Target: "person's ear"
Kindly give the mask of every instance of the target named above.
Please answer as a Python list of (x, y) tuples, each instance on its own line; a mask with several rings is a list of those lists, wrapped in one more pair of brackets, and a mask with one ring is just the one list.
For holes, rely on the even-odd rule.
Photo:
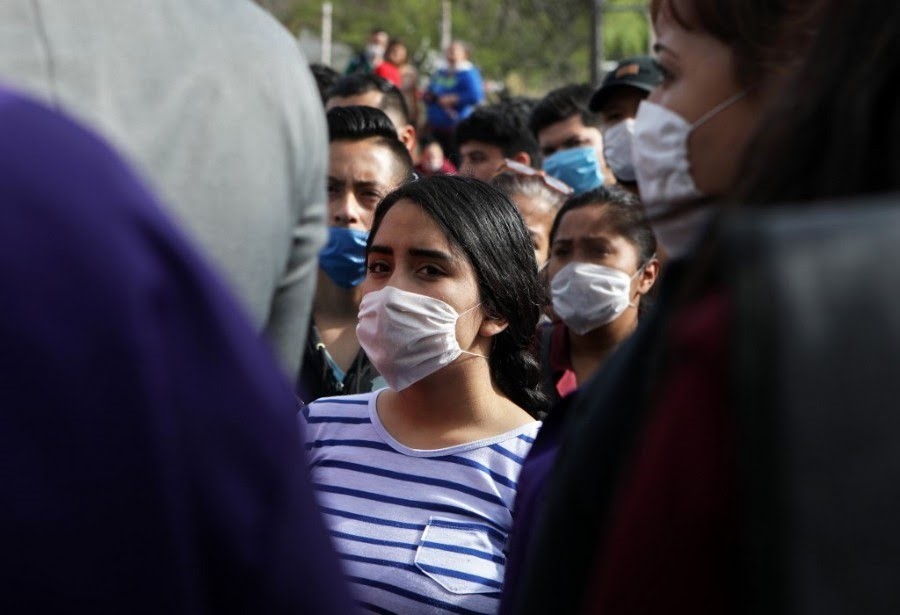
[(486, 315), (483, 319), (479, 331), (479, 335), (483, 337), (491, 337), (500, 333), (508, 327), (508, 320), (497, 316)]
[(527, 152), (521, 151), (514, 154), (510, 159), (514, 161), (530, 167), (532, 162), (530, 155)]
[(659, 275), (660, 269), (660, 261), (655, 257), (649, 261), (638, 278), (637, 291), (641, 295), (646, 295), (653, 287)]
[(398, 131), (398, 138), (406, 147), (409, 151), (411, 156), (414, 155), (417, 142), (417, 136), (415, 127), (411, 124), (408, 124)]

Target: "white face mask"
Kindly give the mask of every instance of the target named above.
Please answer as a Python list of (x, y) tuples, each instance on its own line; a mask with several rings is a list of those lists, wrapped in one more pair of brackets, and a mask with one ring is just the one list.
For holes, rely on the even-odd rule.
[(463, 353), (486, 358), (482, 355), (462, 350), (456, 338), (456, 323), (460, 316), (478, 307), (480, 303), (459, 314), (448, 304), (436, 298), (409, 292), (390, 286), (366, 294), (360, 304), (357, 336), (361, 346), (374, 366), (385, 379), (392, 390), (399, 391), (428, 376), (457, 359)]
[(705, 196), (696, 186), (690, 172), (688, 141), (691, 133), (716, 115), (745, 97), (748, 91), (742, 91), (719, 104), (692, 124), (676, 113), (658, 104), (645, 100), (640, 103), (635, 121), (633, 140), (633, 162), (640, 195), (657, 238), (670, 257), (677, 258), (687, 253), (710, 216), (709, 210), (692, 210), (689, 216), (665, 216), (673, 207), (685, 201)]
[(629, 306), (636, 307), (630, 302), (631, 290), (631, 282), (644, 268), (639, 269), (633, 276), (616, 269), (592, 263), (572, 262), (561, 269), (551, 280), (551, 288), (553, 308), (569, 329), (580, 336), (617, 319)]
[(626, 182), (634, 182), (636, 178), (634, 164), (632, 158), (632, 146), (635, 121), (632, 117), (614, 124), (603, 133), (604, 151), (604, 156), (608, 165), (617, 179)]

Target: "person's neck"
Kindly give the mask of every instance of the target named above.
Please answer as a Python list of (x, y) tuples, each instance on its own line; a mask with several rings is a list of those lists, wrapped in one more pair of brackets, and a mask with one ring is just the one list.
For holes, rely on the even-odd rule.
[(400, 391), (385, 391), (379, 401), (379, 416), (384, 426), (395, 439), (412, 448), (427, 449), (443, 448), (482, 439), (508, 431), (531, 420), (528, 416), (493, 385), (487, 359), (463, 354), (463, 358)]
[(313, 302), (313, 319), (318, 324), (339, 321), (355, 322), (358, 318), (358, 312), (362, 294), (359, 287), (347, 289), (341, 287), (334, 283), (331, 279), (323, 270), (319, 268), (316, 293)]
[(611, 323), (597, 328), (583, 335), (578, 335), (568, 329), (570, 349), (570, 357), (578, 383), (582, 384), (593, 375), (622, 342), (632, 334), (637, 325), (637, 316), (635, 307), (630, 309), (624, 314)]

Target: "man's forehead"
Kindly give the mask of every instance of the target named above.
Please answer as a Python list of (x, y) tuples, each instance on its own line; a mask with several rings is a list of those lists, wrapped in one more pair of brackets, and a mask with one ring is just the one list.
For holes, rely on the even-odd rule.
[(547, 126), (538, 132), (538, 138), (540, 147), (548, 147), (559, 146), (573, 138), (578, 138), (592, 134), (593, 128), (584, 124), (580, 114), (576, 114), (565, 119)]
[(387, 146), (380, 143), (374, 138), (357, 141), (340, 140), (331, 142), (329, 148), (329, 177), (347, 182), (372, 182), (387, 186), (393, 184), (396, 171), (394, 154)]

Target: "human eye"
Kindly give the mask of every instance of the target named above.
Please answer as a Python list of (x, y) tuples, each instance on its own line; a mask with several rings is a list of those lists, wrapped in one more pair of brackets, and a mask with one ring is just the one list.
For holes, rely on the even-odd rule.
[(551, 250), (551, 256), (558, 258), (564, 258), (568, 256), (571, 252), (570, 247), (564, 244), (554, 244)]
[(418, 268), (417, 273), (422, 277), (431, 279), (436, 278), (443, 277), (447, 274), (442, 268), (437, 266), (433, 264), (424, 264)]
[(374, 208), (381, 200), (383, 195), (380, 191), (374, 190), (365, 190), (360, 192), (358, 198), (359, 202), (363, 203), (370, 207)]
[(367, 272), (373, 276), (385, 275), (390, 273), (390, 268), (387, 262), (380, 260), (370, 260), (367, 264)]

